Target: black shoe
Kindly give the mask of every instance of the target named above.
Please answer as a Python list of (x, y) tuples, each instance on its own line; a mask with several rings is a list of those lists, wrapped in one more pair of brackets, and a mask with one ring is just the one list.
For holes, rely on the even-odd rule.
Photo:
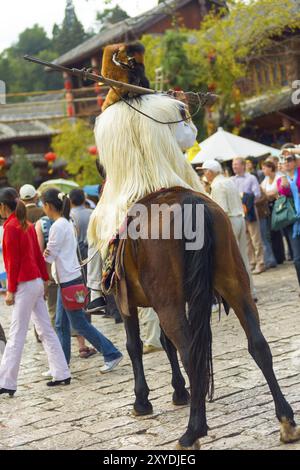
[(102, 296), (103, 297), (98, 297), (98, 298), (90, 302), (85, 310), (85, 312), (91, 314), (96, 312), (105, 314), (105, 312), (107, 305), (104, 297)]
[(14, 393), (15, 395), (16, 390), (11, 390), (3, 388), (0, 388), (0, 395), (3, 394), (7, 394), (11, 397), (13, 397)]
[(62, 385), (69, 385), (71, 382), (71, 377), (68, 378), (63, 380), (59, 380), (47, 382), (47, 386), (50, 387), (52, 387)]

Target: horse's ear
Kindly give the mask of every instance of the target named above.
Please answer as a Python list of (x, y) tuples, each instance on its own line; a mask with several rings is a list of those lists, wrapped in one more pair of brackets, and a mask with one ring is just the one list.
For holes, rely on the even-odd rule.
[(106, 179), (106, 176), (104, 167), (100, 164), (99, 159), (96, 159), (96, 167), (99, 174), (101, 178)]

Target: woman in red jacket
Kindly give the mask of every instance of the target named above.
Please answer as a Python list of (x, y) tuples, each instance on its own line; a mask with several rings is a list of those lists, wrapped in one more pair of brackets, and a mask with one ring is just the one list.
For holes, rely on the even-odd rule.
[(6, 305), (13, 306), (12, 317), (9, 335), (0, 367), (0, 394), (8, 394), (13, 397), (17, 387), (17, 378), (23, 349), (31, 317), (48, 357), (49, 367), (53, 377), (53, 381), (47, 383), (48, 387), (62, 384), (66, 385), (70, 383), (70, 372), (67, 364), (58, 338), (51, 325), (45, 301), (48, 277), (46, 265), (39, 247), (34, 226), (26, 220), (26, 207), (18, 198), (17, 192), (12, 188), (0, 189), (0, 217), (7, 219), (4, 225), (3, 246), (3, 254), (7, 277), (7, 284)]

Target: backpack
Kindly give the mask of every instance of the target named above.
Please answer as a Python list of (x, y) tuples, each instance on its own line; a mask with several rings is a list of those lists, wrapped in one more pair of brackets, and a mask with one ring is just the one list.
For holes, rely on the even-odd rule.
[(47, 246), (49, 239), (49, 232), (51, 227), (54, 222), (47, 216), (43, 216), (40, 220), (41, 224), (41, 228), (44, 239), (45, 244), (45, 248)]

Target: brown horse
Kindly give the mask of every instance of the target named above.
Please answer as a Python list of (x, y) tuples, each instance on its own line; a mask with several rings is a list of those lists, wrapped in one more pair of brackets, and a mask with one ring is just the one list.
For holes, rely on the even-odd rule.
[[(281, 425), (280, 437), (283, 442), (290, 442), (300, 439), (300, 431), (295, 424), (293, 410), (282, 394), (273, 370), (271, 351), (260, 329), (258, 311), (250, 293), (249, 280), (231, 226), (230, 220), (220, 207), (207, 197), (202, 194), (182, 188), (171, 189), (151, 194), (140, 201), (148, 210), (147, 217), (151, 223), (151, 205), (156, 204), (167, 204), (170, 209), (177, 203), (183, 209), (188, 204), (193, 206), (192, 218), (184, 223), (195, 224), (195, 210), (198, 205), (204, 205), (204, 244), (202, 249), (194, 250), (186, 250), (184, 241), (171, 236), (170, 240), (156, 239), (133, 239), (129, 237), (124, 241), (122, 263), (124, 271), (125, 289), (118, 285), (116, 297), (121, 310), (125, 325), (127, 337), (127, 349), (132, 362), (135, 384), (134, 388), (136, 399), (134, 405), (134, 415), (144, 415), (152, 413), (152, 406), (148, 398), (149, 390), (145, 378), (142, 360), (142, 344), (140, 337), (137, 307), (153, 307), (158, 315), (162, 331), (162, 343), (171, 364), (172, 371), (173, 401), (174, 405), (182, 405), (190, 402), (190, 417), (186, 431), (179, 440), (178, 449), (199, 449), (199, 438), (207, 434), (206, 410), (205, 399), (208, 392), (213, 393), (212, 355), (211, 350), (212, 339), (210, 323), (212, 302), (215, 295), (222, 299), (226, 307), (230, 306), (237, 316), (247, 336), (249, 352), (263, 373), (268, 384), (274, 400), (276, 415)], [(185, 370), (189, 378), (191, 397), (185, 387), (185, 382), (179, 367), (176, 350), (178, 351)], [(170, 222), (173, 228), (175, 215)], [(149, 233), (149, 228), (141, 229), (141, 235), (145, 229)], [(160, 234), (162, 229), (160, 220)]]

